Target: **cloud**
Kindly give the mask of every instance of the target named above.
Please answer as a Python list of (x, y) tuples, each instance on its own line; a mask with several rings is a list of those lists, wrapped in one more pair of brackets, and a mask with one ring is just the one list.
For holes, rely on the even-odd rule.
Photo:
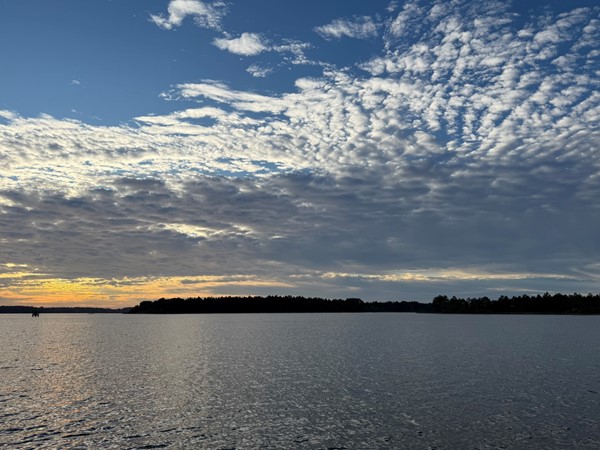
[(313, 30), (326, 39), (348, 37), (358, 39), (365, 39), (373, 37), (377, 35), (379, 26), (371, 17), (365, 16), (351, 20), (337, 19), (328, 24), (317, 27)]
[(272, 68), (264, 67), (259, 66), (255, 64), (252, 64), (245, 70), (249, 73), (254, 77), (261, 78), (268, 76), (273, 70)]
[(181, 25), (187, 16), (193, 16), (195, 24), (204, 28), (220, 29), (222, 19), (225, 14), (225, 4), (220, 1), (211, 3), (207, 3), (199, 0), (170, 0), (168, 7), (168, 18), (161, 14), (157, 15), (150, 15), (150, 20), (163, 29), (170, 30)]
[(235, 54), (246, 56), (252, 56), (269, 50), (269, 46), (264, 41), (262, 37), (259, 34), (246, 32), (241, 34), (239, 38), (216, 38), (213, 42), (214, 45), (220, 49), (228, 51)]
[[(305, 51), (309, 48), (311, 48), (311, 44), (295, 40), (285, 39), (278, 43), (266, 39), (263, 35), (256, 33), (245, 32), (236, 38), (232, 38), (227, 33), (225, 37), (213, 39), (213, 44), (220, 49), (234, 54), (246, 56), (254, 56), (266, 52), (275, 52), (283, 54), (291, 54), (291, 56), (286, 55), (285, 60), (285, 64), (290, 63), (296, 65), (316, 65), (321, 64), (306, 58)], [(263, 77), (270, 73), (273, 69), (267, 69), (256, 65), (252, 65), (246, 70), (255, 77)]]
[(233, 107), (240, 110), (256, 112), (271, 112), (276, 114), (286, 109), (280, 98), (249, 92), (232, 90), (225, 84), (209, 80), (199, 83), (189, 83), (178, 85), (177, 89), (180, 95), (184, 98), (190, 99), (197, 98), (207, 98)]
[(325, 65), (321, 63), (313, 61), (306, 57), (305, 51), (313, 46), (309, 43), (287, 39), (280, 44), (271, 46), (271, 50), (281, 53), (291, 53), (292, 58), (287, 60), (295, 65)]
[(478, 270), (441, 270), (430, 269), (426, 270), (414, 270), (403, 272), (360, 274), (352, 273), (338, 273), (330, 272), (322, 273), (321, 277), (326, 279), (339, 278), (344, 278), (395, 282), (410, 281), (443, 282), (449, 280), (456, 280), (460, 281), (469, 280), (485, 281), (490, 280), (520, 280), (545, 278), (550, 279), (577, 279), (573, 276), (569, 276), (558, 274), (530, 273), (489, 273)]

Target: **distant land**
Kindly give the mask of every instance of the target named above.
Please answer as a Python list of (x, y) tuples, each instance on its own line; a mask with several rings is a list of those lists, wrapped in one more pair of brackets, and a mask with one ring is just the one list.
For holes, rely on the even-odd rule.
[(91, 313), (89, 314), (98, 313), (124, 313), (129, 312), (131, 308), (123, 308), (115, 309), (111, 308), (89, 307), (43, 307), (8, 305), (0, 305), (0, 314), (5, 313), (7, 314), (24, 313), (30, 314), (34, 311), (45, 314), (48, 313)]
[(471, 298), (458, 298), (439, 295), (429, 303), (409, 301), (366, 302), (359, 298), (335, 299), (295, 296), (227, 296), (223, 297), (163, 298), (153, 301), (143, 301), (132, 308), (62, 307), (0, 306), (0, 313), (25, 313), (30, 314), (34, 311), (41, 313), (120, 313), (143, 314), (187, 314), (238, 313), (279, 313), (368, 312), (403, 312), (426, 313), (467, 314), (600, 314), (600, 294), (552, 294), (546, 293), (533, 296), (525, 295), (509, 297), (503, 295), (494, 300), (487, 297)]
[(436, 296), (431, 303), (423, 303), (412, 301), (366, 302), (358, 298), (332, 299), (292, 296), (240, 297), (174, 298), (168, 299), (162, 298), (155, 301), (144, 301), (130, 310), (131, 314), (235, 313), (350, 312), (405, 312), (471, 314), (600, 314), (600, 295), (562, 294), (546, 294), (531, 296), (526, 295), (509, 297), (501, 296), (495, 300), (491, 300), (487, 297), (465, 299), (456, 297)]

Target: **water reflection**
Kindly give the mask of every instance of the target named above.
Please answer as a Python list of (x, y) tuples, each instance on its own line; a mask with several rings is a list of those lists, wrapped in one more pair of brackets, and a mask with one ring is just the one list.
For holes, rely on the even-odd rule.
[(503, 316), (446, 316), (403, 314), (285, 314), (279, 315), (173, 316), (47, 315), (33, 320), (28, 316), (0, 316), (0, 377), (0, 444), (9, 447), (29, 445), (52, 448), (66, 446), (135, 448), (152, 445), (199, 448), (249, 448), (330, 447), (365, 448), (463, 448), (467, 447), (490, 448), (597, 448), (600, 444), (599, 422), (600, 412), (600, 357), (594, 345), (600, 337), (599, 317)]

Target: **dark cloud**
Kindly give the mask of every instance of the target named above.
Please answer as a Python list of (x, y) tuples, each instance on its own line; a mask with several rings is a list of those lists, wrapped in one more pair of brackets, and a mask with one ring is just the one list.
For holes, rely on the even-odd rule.
[[(3, 237), (3, 255), (12, 261), (25, 263), (65, 279), (94, 275), (103, 278), (245, 274), (286, 280), (295, 275), (310, 275), (309, 283), (294, 282), (311, 293), (359, 290), (366, 298), (378, 298), (396, 290), (399, 296), (449, 287), (490, 289), (498, 280), (435, 282), (353, 277), (322, 279), (323, 272), (375, 274), (434, 269), (458, 270), (466, 268), (510, 274), (528, 273), (531, 279), (512, 282), (516, 286), (545, 286), (547, 274), (590, 279), (575, 273), (594, 263), (600, 247), (595, 238), (599, 216), (587, 201), (564, 192), (557, 196), (551, 179), (544, 180), (535, 190), (537, 201), (532, 201), (532, 192), (525, 191), (518, 195), (513, 186), (493, 186), (498, 174), (480, 178), (476, 184), (448, 183), (434, 192), (425, 186), (388, 182), (384, 189), (377, 180), (359, 180), (300, 173), (266, 177), (238, 179), (202, 177), (173, 191), (156, 181), (126, 180), (115, 184), (114, 190), (75, 198), (39, 194), (20, 199), (20, 206), (6, 208), (0, 219), (0, 232)], [(309, 287), (318, 278), (322, 285)]]

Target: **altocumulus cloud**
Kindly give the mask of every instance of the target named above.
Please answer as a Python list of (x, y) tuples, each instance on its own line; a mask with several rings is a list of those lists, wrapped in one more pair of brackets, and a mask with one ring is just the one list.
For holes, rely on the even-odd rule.
[(370, 17), (365, 16), (351, 20), (337, 19), (329, 24), (323, 25), (315, 28), (315, 31), (325, 39), (347, 37), (359, 39), (363, 39), (377, 36), (379, 25)]
[(162, 28), (169, 30), (181, 26), (184, 20), (187, 16), (192, 16), (196, 24), (202, 27), (218, 29), (221, 27), (221, 21), (225, 13), (226, 6), (224, 2), (219, 1), (210, 3), (197, 0), (170, 0), (168, 7), (168, 16), (160, 15), (151, 15), (150, 18), (154, 23)]
[[(168, 99), (203, 102), (170, 114), (138, 117), (130, 126), (102, 127), (45, 116), (26, 118), (6, 111), (0, 113), (0, 235), (5, 276), (0, 281), (8, 287), (44, 277), (68, 280), (94, 276), (102, 279), (159, 280), (163, 277), (225, 277), (222, 283), (206, 285), (211, 293), (296, 293), (314, 295), (358, 295), (368, 298), (429, 299), (438, 292), (480, 295), (535, 290), (594, 290), (600, 278), (600, 243), (596, 238), (600, 215), (597, 199), (600, 194), (600, 119), (599, 8), (586, 8), (517, 25), (508, 5), (497, 3), (410, 2), (381, 22), (383, 46), (379, 54), (351, 69), (326, 68), (321, 76), (298, 78), (294, 92), (272, 95), (236, 90), (214, 79), (177, 85), (163, 95)], [(224, 49), (249, 56), (264, 51), (268, 45), (260, 36), (248, 33), (222, 42)], [(197, 2), (170, 2), (169, 15), (156, 22), (165, 28), (177, 26), (186, 15), (202, 16)], [(198, 278), (198, 284), (184, 282), (181, 289), (195, 289), (208, 279)], [(330, 26), (349, 25), (341, 19)]]

